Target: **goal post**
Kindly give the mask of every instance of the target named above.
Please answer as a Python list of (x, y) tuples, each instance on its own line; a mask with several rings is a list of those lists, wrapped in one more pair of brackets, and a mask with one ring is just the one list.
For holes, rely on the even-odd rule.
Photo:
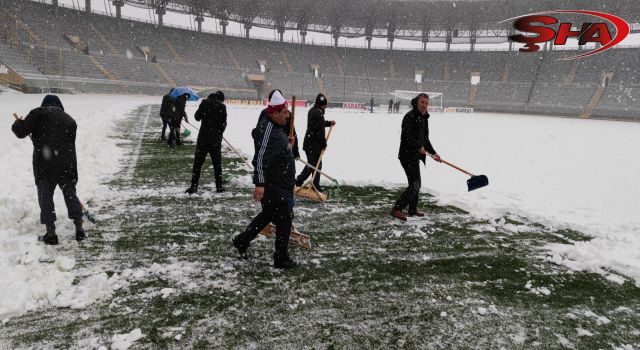
[(426, 93), (429, 97), (429, 112), (443, 112), (443, 93), (439, 92), (413, 91), (405, 90), (394, 90), (388, 94), (392, 96), (394, 104), (399, 101), (408, 102), (400, 106), (400, 110), (406, 110), (410, 108), (410, 101), (420, 93)]

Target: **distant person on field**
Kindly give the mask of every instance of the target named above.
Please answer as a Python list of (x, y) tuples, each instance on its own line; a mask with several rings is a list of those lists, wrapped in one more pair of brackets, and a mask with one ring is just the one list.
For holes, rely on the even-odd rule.
[(393, 111), (393, 106), (394, 104), (393, 99), (390, 99), (388, 105), (388, 113), (392, 113)]
[(83, 228), (82, 207), (77, 195), (75, 186), (78, 180), (76, 150), (75, 144), (77, 125), (73, 118), (66, 113), (59, 98), (54, 95), (47, 95), (42, 102), (41, 107), (32, 110), (24, 119), (16, 120), (12, 126), (12, 130), (19, 139), (30, 135), (34, 147), (33, 154), (33, 171), (38, 194), (38, 201), (40, 208), (40, 222), (46, 226), (46, 233), (42, 238), (45, 244), (52, 245), (58, 245), (58, 237), (55, 230), (56, 215), (53, 198), (55, 188), (59, 186), (62, 191), (67, 209), (69, 218), (73, 220), (76, 230), (75, 240), (80, 241), (85, 239), (85, 233)]
[(221, 150), (221, 146), (223, 135), (227, 125), (227, 114), (226, 107), (224, 103), (224, 94), (221, 90), (208, 96), (208, 98), (203, 100), (195, 114), (196, 121), (201, 121), (197, 142), (192, 173), (191, 185), (186, 191), (186, 193), (192, 194), (197, 192), (200, 175), (202, 166), (206, 159), (207, 153), (211, 156), (213, 164), (215, 178), (216, 192), (223, 192), (222, 179)]
[[(307, 128), (303, 144), (303, 148), (307, 157), (307, 162), (321, 170), (322, 168), (322, 162), (318, 163), (321, 153), (327, 146), (325, 135), (325, 128), (335, 125), (335, 121), (332, 120), (328, 121), (325, 120), (325, 112), (328, 102), (324, 95), (321, 93), (317, 95), (314, 106), (309, 110), (308, 115)], [(296, 179), (296, 186), (303, 186), (304, 181), (315, 171), (306, 165), (302, 171)], [(320, 173), (316, 171), (316, 175), (313, 180), (313, 184), (317, 191), (323, 192), (320, 183)]]
[(429, 117), (428, 110), (429, 97), (426, 93), (421, 93), (411, 100), (412, 110), (405, 114), (402, 122), (401, 131), (401, 139), (399, 153), (398, 157), (407, 177), (408, 182), (408, 186), (397, 201), (391, 210), (390, 215), (402, 221), (407, 221), (407, 216), (402, 212), (408, 205), (408, 215), (412, 216), (422, 217), (426, 214), (417, 210), (419, 199), (419, 192), (421, 185), (421, 179), (419, 165), (420, 160), (425, 162), (427, 152), (438, 162), (442, 161), (429, 140), (429, 132), (428, 121)]
[(266, 118), (262, 119), (253, 133), (255, 153), (253, 160), (254, 169), (253, 182), (255, 186), (253, 193), (253, 200), (261, 202), (262, 210), (251, 222), (242, 233), (233, 238), (232, 242), (242, 258), (247, 258), (246, 252), (252, 240), (256, 238), (260, 231), (272, 221), (276, 227), (275, 252), (273, 256), (275, 268), (292, 268), (298, 266), (288, 255), (288, 244), (292, 221), (291, 217), (290, 204), (293, 195), (295, 171), (295, 162), (292, 151), (292, 144), (288, 135), (282, 127), (286, 124), (289, 114), (286, 101), (279, 91), (275, 91), (272, 96), (268, 105)]
[(370, 100), (370, 113), (373, 113), (374, 103), (374, 97), (372, 96)]
[(174, 89), (173, 87), (167, 94), (163, 96), (160, 111), (160, 115), (163, 125), (162, 129), (161, 140), (166, 140), (165, 134), (167, 127), (170, 123), (172, 110), (173, 106), (173, 100), (170, 94)]
[(170, 134), (168, 140), (168, 145), (171, 147), (180, 146), (183, 144), (181, 140), (180, 129), (181, 120), (189, 121), (185, 110), (186, 106), (186, 102), (190, 94), (186, 93), (173, 100), (172, 107), (170, 111)]

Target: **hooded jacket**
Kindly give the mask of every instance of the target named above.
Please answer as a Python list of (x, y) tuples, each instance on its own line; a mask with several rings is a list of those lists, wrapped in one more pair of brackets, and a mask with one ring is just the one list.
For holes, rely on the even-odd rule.
[(75, 144), (77, 125), (74, 119), (66, 113), (57, 97), (49, 95), (44, 100), (42, 106), (33, 110), (22, 120), (16, 121), (12, 126), (12, 130), (18, 138), (24, 138), (30, 135), (34, 147), (33, 154), (33, 169), (35, 182), (45, 178), (52, 178), (60, 181), (76, 183), (78, 179), (76, 151)]
[(197, 143), (199, 145), (211, 145), (220, 147), (223, 135), (227, 125), (227, 113), (226, 106), (221, 102), (218, 99), (209, 97), (209, 98), (203, 100), (195, 114), (196, 121), (201, 121), (201, 125), (198, 136)]
[(325, 120), (324, 112), (317, 104), (309, 110), (307, 128), (304, 139), (303, 150), (307, 152), (319, 154), (326, 146), (325, 131), (325, 127), (331, 126), (331, 122)]

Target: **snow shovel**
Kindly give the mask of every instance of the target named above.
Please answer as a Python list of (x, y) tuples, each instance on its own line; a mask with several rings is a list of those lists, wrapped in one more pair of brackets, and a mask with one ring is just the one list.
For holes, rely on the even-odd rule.
[[(319, 192), (314, 186), (313, 181), (316, 175), (319, 170), (318, 168), (325, 152), (324, 148), (321, 152), (311, 177), (302, 187), (294, 187), (294, 194), (300, 197), (323, 202), (326, 202), (328, 198), (327, 194)], [(331, 126), (326, 136), (325, 140), (328, 141), (331, 135), (334, 126)]]
[[(299, 231), (292, 225), (289, 238), (289, 244), (294, 245), (307, 249), (311, 249), (311, 240), (310, 236)], [(276, 238), (276, 228), (274, 224), (270, 223), (260, 231), (261, 235), (271, 238)]]
[(333, 182), (338, 188), (339, 186), (339, 182), (334, 178), (327, 174), (321, 170), (312, 165), (306, 161), (305, 161), (300, 158), (296, 158), (297, 161), (301, 162), (310, 168), (317, 171), (319, 173), (325, 177), (329, 180)]
[(468, 192), (487, 186), (489, 184), (487, 176), (483, 175), (475, 175), (451, 163), (441, 159), (441, 162), (449, 166), (470, 176), (471, 176), (467, 181)]
[(81, 202), (81, 207), (83, 215), (93, 224), (96, 225), (97, 221), (95, 217), (91, 211)]
[[(231, 145), (227, 139), (223, 136), (223, 139), (232, 150), (241, 158), (248, 167), (250, 171), (253, 171), (253, 167), (249, 161), (245, 158), (242, 155), (236, 148)], [(190, 125), (193, 127), (198, 131), (199, 131), (199, 128), (189, 122), (186, 123)]]
[[(182, 137), (185, 138), (191, 135), (191, 132), (186, 126), (182, 125), (183, 126)], [(189, 125), (191, 125), (190, 122)]]
[(294, 137), (294, 129), (295, 131), (294, 122), (295, 114), (296, 100), (296, 96), (292, 96), (292, 107), (290, 115), (290, 124), (289, 137)]

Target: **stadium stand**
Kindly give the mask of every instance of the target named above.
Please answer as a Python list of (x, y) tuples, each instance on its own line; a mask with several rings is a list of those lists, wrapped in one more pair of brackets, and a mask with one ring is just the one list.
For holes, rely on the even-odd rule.
[[(615, 49), (581, 60), (565, 61), (560, 59), (577, 51), (541, 51), (533, 54), (510, 51), (441, 52), (365, 49), (296, 44), (218, 35), (168, 27), (159, 28), (154, 24), (122, 19), (29, 1), (14, 1), (11, 6), (3, 5), (0, 26), (3, 31), (0, 46), (0, 62), (28, 78), (27, 82), (41, 87), (54, 86), (56, 79), (63, 79), (78, 91), (108, 92), (110, 83), (114, 90), (153, 94), (164, 93), (172, 84), (188, 85), (204, 89), (224, 89), (228, 97), (255, 98), (276, 87), (310, 101), (321, 90), (333, 101), (368, 102), (373, 95), (378, 103), (386, 103), (390, 92), (396, 90), (418, 90), (435, 91), (444, 93), (444, 106), (472, 106), (481, 111), (580, 116), (588, 109), (589, 117), (629, 119), (638, 119), (640, 108), (636, 102), (640, 95), (640, 58), (637, 49)], [(472, 72), (480, 72), (480, 81), (473, 99), (470, 78)], [(423, 81), (420, 85), (414, 81), (416, 70), (423, 71)], [(252, 81), (250, 75), (263, 77), (264, 83)], [(319, 77), (313, 75), (312, 66), (319, 67)], [(613, 73), (612, 78), (603, 81), (603, 73)], [(260, 71), (259, 62), (266, 62), (265, 72)]]

